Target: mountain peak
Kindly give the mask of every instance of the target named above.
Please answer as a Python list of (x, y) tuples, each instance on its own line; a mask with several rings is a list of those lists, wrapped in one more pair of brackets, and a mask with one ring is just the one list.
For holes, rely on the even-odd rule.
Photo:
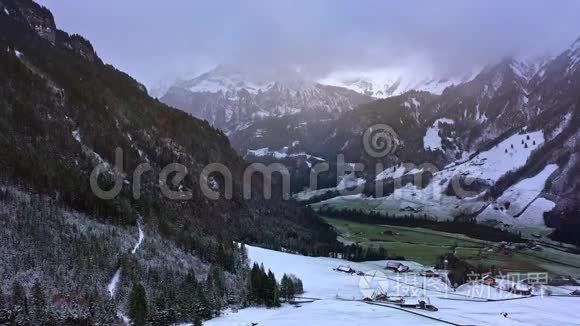
[(574, 52), (579, 51), (580, 51), (580, 37), (578, 37), (572, 44), (570, 48), (570, 50)]
[(221, 93), (225, 94), (229, 93), (234, 94), (243, 89), (251, 93), (255, 94), (268, 89), (272, 86), (272, 82), (265, 82), (253, 79), (236, 68), (231, 66), (219, 65), (214, 68), (192, 79), (178, 83), (178, 86), (187, 89), (192, 92), (197, 93)]
[(427, 91), (433, 94), (440, 95), (447, 87), (460, 84), (468, 81), (475, 77), (475, 73), (456, 74), (452, 75), (440, 74), (429, 72), (429, 69), (420, 69), (401, 67), (392, 67), (387, 69), (380, 69), (356, 71), (337, 71), (330, 74), (324, 78), (319, 80), (319, 83), (347, 88), (363, 94), (377, 98), (383, 98), (400, 95), (411, 90)]
[(0, 4), (0, 8), (3, 8), (3, 13), (27, 25), (41, 37), (54, 45), (56, 40), (56, 25), (52, 12), (45, 7), (40, 5), (33, 1), (29, 0), (18, 1), (10, 0), (3, 0)]

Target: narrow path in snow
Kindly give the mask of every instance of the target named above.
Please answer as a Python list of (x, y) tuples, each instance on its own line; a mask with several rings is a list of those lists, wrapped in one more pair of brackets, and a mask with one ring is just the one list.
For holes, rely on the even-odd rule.
[(540, 197), (542, 193), (540, 193), (536, 196), (524, 206), (524, 208), (519, 212), (512, 216), (515, 218), (517, 218), (521, 216), (536, 200)]
[(443, 323), (452, 325), (457, 326), (468, 326), (466, 325), (457, 323), (445, 320), (435, 317), (422, 314), (418, 312), (413, 311), (392, 305), (384, 304), (373, 302), (363, 302), (370, 305), (372, 305), (379, 306), (398, 310), (413, 314), (419, 316), (426, 318)]
[(138, 249), (142, 243), (144, 239), (144, 233), (141, 226), (141, 223), (138, 223), (138, 227), (139, 235), (138, 241), (135, 245), (132, 251), (132, 254), (135, 254)]
[(120, 279), (121, 268), (118, 268), (111, 280), (107, 286), (107, 289), (110, 294), (111, 297), (114, 297), (115, 292), (117, 288), (118, 283)]
[[(107, 289), (111, 297), (114, 298), (116, 290), (117, 290), (119, 282), (121, 278), (121, 267), (119, 267), (108, 284)], [(130, 253), (134, 255), (141, 245), (145, 237), (142, 227), (142, 224), (139, 220), (137, 223), (139, 235), (138, 236), (138, 240)], [(124, 324), (128, 325), (130, 324), (130, 320), (121, 310), (117, 310), (117, 316), (123, 320)]]

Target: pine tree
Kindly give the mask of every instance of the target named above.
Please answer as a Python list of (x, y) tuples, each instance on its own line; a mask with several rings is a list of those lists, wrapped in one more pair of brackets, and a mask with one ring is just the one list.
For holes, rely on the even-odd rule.
[(249, 286), (248, 293), (248, 301), (253, 304), (262, 304), (262, 276), (260, 268), (258, 264), (254, 263), (251, 271), (248, 286)]
[(35, 317), (40, 321), (43, 317), (45, 312), (46, 306), (46, 299), (44, 291), (42, 285), (38, 279), (37, 279), (32, 288), (32, 302), (34, 309)]
[(303, 283), (301, 279), (297, 278), (296, 277), (295, 286), (295, 294), (303, 294), (304, 292)]
[(26, 294), (25, 290), (22, 285), (18, 281), (14, 281), (12, 288), (12, 302), (13, 306), (17, 306), (24, 307), (27, 305), (26, 298)]
[(208, 307), (210, 310), (210, 316), (218, 315), (221, 310), (222, 302), (221, 298), (218, 293), (218, 291), (215, 286), (213, 282), (205, 282), (203, 289), (208, 303)]
[(198, 317), (197, 316), (194, 320), (193, 326), (203, 326), (203, 324), (200, 318)]
[(1, 285), (0, 288), (0, 310), (4, 309), (5, 304), (4, 301), (4, 295)]
[(280, 306), (278, 286), (277, 287), (277, 282), (275, 278), (275, 275), (269, 269), (268, 272), (266, 282), (267, 285), (265, 293), (266, 293), (266, 305), (276, 307)]
[(129, 303), (129, 316), (135, 326), (142, 326), (146, 324), (148, 314), (147, 307), (147, 302), (146, 295), (144, 287), (140, 284), (134, 284), (130, 294)]
[(289, 299), (294, 299), (296, 292), (296, 288), (295, 284), (294, 279), (291, 275), (289, 278), (288, 285), (288, 295)]
[(288, 293), (289, 285), (289, 279), (287, 275), (285, 274), (284, 274), (281, 280), (280, 287), (280, 296), (286, 300), (287, 301), (289, 301), (289, 291)]
[(208, 274), (207, 279), (207, 283), (211, 283), (211, 285), (215, 291), (218, 296), (222, 297), (225, 293), (225, 276), (223, 271), (220, 267), (216, 265), (212, 265)]
[(240, 259), (241, 265), (247, 265), (248, 263), (248, 256), (247, 249), (244, 243), (241, 243), (240, 248)]
[(196, 299), (198, 283), (194, 270), (190, 270), (187, 274), (181, 287), (180, 302), (180, 311), (181, 315), (189, 319), (193, 319), (197, 315), (196, 310)]
[(203, 319), (208, 319), (212, 317), (211, 314), (212, 310), (210, 305), (204, 292), (204, 286), (197, 286), (196, 306), (195, 308), (197, 316)]

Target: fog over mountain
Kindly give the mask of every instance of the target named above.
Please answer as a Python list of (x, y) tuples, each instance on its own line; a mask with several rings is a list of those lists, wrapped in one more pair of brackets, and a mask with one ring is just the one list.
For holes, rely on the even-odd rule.
[(59, 25), (69, 31), (79, 33), (91, 39), (103, 58), (117, 67), (128, 72), (150, 88), (161, 80), (192, 77), (218, 64), (234, 65), (253, 73), (268, 74), (274, 73), (278, 79), (286, 72), (299, 70), (302, 75), (318, 79), (336, 70), (365, 70), (405, 65), (424, 65), (443, 74), (453, 74), (495, 61), (506, 55), (538, 55), (560, 50), (577, 38), (580, 25), (577, 14), (580, 10), (579, 1), (538, 2), (522, 1), (407, 1), (403, 3), (376, 1), (337, 2), (333, 1), (172, 1), (171, 6), (151, 0), (81, 2), (73, 0), (41, 0), (40, 3), (51, 8)]
[(369, 324), (423, 325), (434, 322), (455, 325), (578, 325), (580, 288), (580, 45), (579, 1), (431, 1), (241, 0), (103, 1), (37, 0), (0, 0), (0, 307), (0, 325), (29, 326), (312, 325), (347, 326)]

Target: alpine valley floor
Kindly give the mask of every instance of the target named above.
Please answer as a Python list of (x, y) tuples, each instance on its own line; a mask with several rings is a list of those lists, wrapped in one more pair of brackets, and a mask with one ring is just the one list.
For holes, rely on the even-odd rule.
[[(421, 271), (433, 268), (412, 262), (405, 262), (414, 271), (406, 274), (398, 274), (384, 270), (385, 261), (354, 263), (339, 259), (318, 257), (308, 257), (248, 246), (249, 258), (255, 262), (262, 263), (279, 277), (286, 272), (291, 272), (303, 280), (305, 289), (304, 299), (314, 299), (313, 302), (294, 305), (284, 304), (281, 308), (271, 309), (253, 307), (236, 312), (229, 310), (219, 317), (207, 322), (208, 326), (237, 325), (318, 325), (355, 325), (378, 324), (437, 325), (449, 324), (459, 325), (577, 325), (580, 318), (580, 310), (574, 309), (580, 302), (580, 298), (568, 294), (579, 287), (562, 287), (544, 286), (533, 291), (532, 296), (523, 296), (512, 294), (502, 290), (508, 281), (498, 280), (498, 286), (494, 287), (480, 284), (467, 284), (453, 290), (439, 279), (420, 276)], [(438, 312), (430, 312), (416, 309), (403, 309), (390, 305), (375, 305), (366, 303), (361, 300), (379, 286), (389, 294), (395, 293), (405, 296), (427, 296), (432, 304), (438, 308)], [(353, 275), (332, 270), (340, 265), (348, 265), (358, 271), (365, 271), (366, 277)], [(552, 296), (541, 295), (549, 290)]]

